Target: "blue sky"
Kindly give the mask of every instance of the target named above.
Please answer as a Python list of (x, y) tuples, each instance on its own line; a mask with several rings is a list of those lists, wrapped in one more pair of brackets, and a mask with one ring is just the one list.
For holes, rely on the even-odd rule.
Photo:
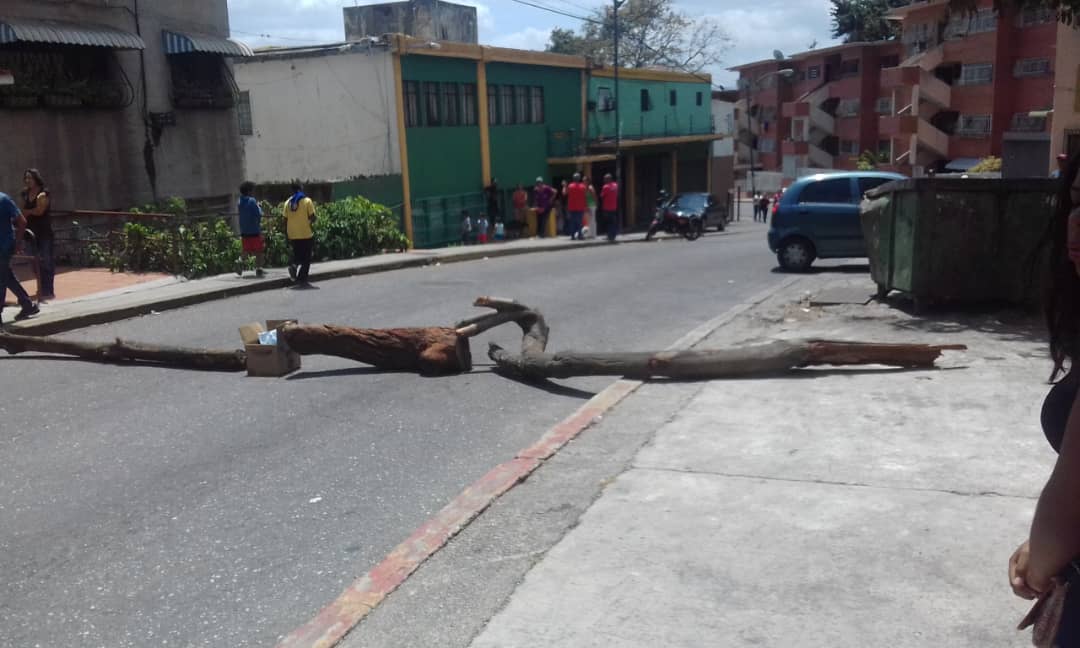
[[(723, 65), (711, 70), (715, 83), (731, 87), (735, 76), (723, 69), (728, 66), (771, 57), (774, 48), (789, 53), (805, 50), (814, 42), (821, 48), (834, 43), (830, 38), (829, 0), (675, 0), (677, 8), (693, 17), (708, 16), (718, 20), (732, 38), (732, 48), (727, 52)], [(256, 46), (317, 44), (344, 40), (342, 7), (368, 3), (351, 0), (229, 0), (230, 19), (234, 37)], [(578, 27), (576, 20), (516, 3), (512, 0), (453, 0), (477, 6), (481, 43), (525, 49), (543, 49), (552, 27)], [(537, 0), (541, 4), (576, 14), (583, 14), (587, 8), (600, 5), (572, 0)]]

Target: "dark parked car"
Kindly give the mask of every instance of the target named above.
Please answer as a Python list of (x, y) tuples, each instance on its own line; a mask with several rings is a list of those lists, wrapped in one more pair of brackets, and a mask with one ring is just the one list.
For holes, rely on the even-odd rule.
[(727, 220), (727, 206), (712, 195), (703, 192), (679, 193), (665, 204), (664, 208), (673, 213), (679, 213), (701, 215), (706, 227), (713, 226), (719, 231), (725, 230)]
[(859, 204), (865, 192), (891, 181), (906, 179), (902, 175), (884, 172), (859, 171), (809, 176), (798, 180), (785, 191), (781, 199), (774, 204), (768, 238), (769, 247), (777, 256), (781, 268), (788, 271), (806, 271), (817, 258), (866, 257), (866, 249), (859, 218)]

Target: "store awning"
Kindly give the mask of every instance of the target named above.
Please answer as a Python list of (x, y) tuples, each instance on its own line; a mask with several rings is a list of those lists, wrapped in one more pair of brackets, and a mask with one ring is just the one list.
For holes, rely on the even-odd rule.
[(964, 172), (979, 164), (981, 160), (977, 158), (956, 158), (945, 165), (945, 170), (949, 171)]
[(163, 35), (165, 53), (169, 55), (193, 53), (199, 52), (217, 54), (233, 57), (246, 57), (253, 56), (254, 52), (250, 47), (243, 43), (220, 37), (191, 33), (183, 33), (164, 30)]
[(72, 23), (63, 21), (7, 18), (0, 18), (0, 44), (8, 44), (24, 42), (105, 47), (115, 49), (128, 49), (141, 50), (145, 48), (144, 42), (138, 35), (107, 26), (84, 23)]

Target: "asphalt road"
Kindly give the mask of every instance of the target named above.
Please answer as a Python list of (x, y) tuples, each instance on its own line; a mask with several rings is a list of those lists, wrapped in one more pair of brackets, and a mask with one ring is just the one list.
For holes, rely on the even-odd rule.
[[(485, 354), (488, 339), (516, 345), (517, 332), (507, 326), (474, 341), (475, 372), (442, 380), (379, 372), (334, 358), (305, 358), (303, 371), (286, 379), (260, 379), (139, 367), (115, 367), (39, 357), (0, 357), (0, 646), (266, 646), (306, 620), (471, 482), (533, 440), (611, 380), (598, 378), (563, 381), (564, 390), (544, 391), (491, 374)], [(697, 242), (671, 241), (532, 255), (402, 271), (324, 282), (316, 290), (261, 293), (70, 333), (72, 339), (105, 340), (116, 336), (152, 342), (231, 348), (239, 344), (237, 328), (242, 323), (280, 317), (372, 327), (446, 324), (472, 314), (471, 299), (486, 294), (516, 298), (543, 310), (552, 328), (551, 347), (598, 350), (663, 348), (706, 319), (783, 280), (764, 244), (764, 226), (743, 221), (726, 234), (712, 234)]]

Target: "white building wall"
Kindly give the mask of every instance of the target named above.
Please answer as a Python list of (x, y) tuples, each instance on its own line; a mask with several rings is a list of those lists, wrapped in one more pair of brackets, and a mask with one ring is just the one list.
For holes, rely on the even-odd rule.
[(734, 155), (734, 137), (735, 133), (734, 114), (734, 103), (713, 98), (712, 103), (712, 113), (716, 133), (725, 135), (724, 139), (718, 140), (713, 143), (713, 157), (729, 157)]
[(359, 176), (382, 176), (402, 173), (396, 112), (397, 103), (391, 54), (384, 49), (369, 49), (364, 45), (355, 45), (352, 51), (320, 50), (301, 55), (283, 52), (269, 56), (264, 55), (236, 63), (235, 74), (239, 89), (249, 93), (254, 134), (243, 137), (247, 178), (258, 183), (280, 183), (298, 179), (307, 182), (335, 182)]

